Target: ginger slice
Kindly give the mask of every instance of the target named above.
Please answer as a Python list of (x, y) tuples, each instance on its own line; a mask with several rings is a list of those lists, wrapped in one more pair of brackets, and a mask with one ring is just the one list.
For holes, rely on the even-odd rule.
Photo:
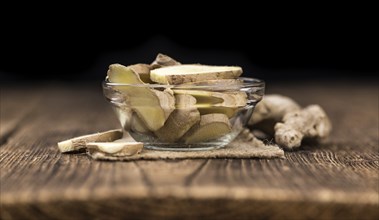
[(117, 130), (111, 130), (103, 132), (101, 132), (93, 134), (85, 135), (66, 140), (58, 143), (58, 147), (59, 149), (62, 153), (76, 151), (86, 148), (86, 144), (90, 142), (109, 142), (122, 138), (123, 134), (121, 130), (119, 129), (115, 129)]
[(175, 98), (173, 93), (171, 89), (165, 89), (164, 91), (160, 91), (152, 89), (151, 91), (154, 93), (159, 100), (160, 105), (164, 112), (165, 121), (169, 116), (174, 110), (175, 108)]
[(151, 80), (158, 83), (165, 84), (175, 84), (175, 85), (184, 83), (210, 80), (223, 79), (235, 79), (239, 77), (242, 73), (242, 68), (237, 66), (213, 66), (203, 65), (188, 64), (184, 65), (178, 65), (160, 68), (151, 70), (150, 75)]
[(195, 97), (197, 101), (196, 107), (197, 107), (201, 115), (216, 113), (226, 114), (229, 118), (233, 117), (240, 108), (245, 106), (247, 102), (247, 96), (245, 92), (220, 92), (197, 90), (180, 90), (176, 89), (172, 91), (176, 94), (189, 94)]
[(159, 53), (156, 58), (151, 64), (151, 69), (154, 69), (163, 67), (168, 66), (181, 65), (181, 63), (166, 55)]
[(135, 132), (145, 134), (150, 134), (151, 132), (146, 126), (145, 124), (139, 117), (136, 113), (133, 113), (130, 122), (130, 129)]
[(193, 96), (185, 94), (179, 94), (175, 95), (176, 101), (176, 111), (172, 112), (170, 116), (167, 120), (164, 126), (155, 132), (156, 135), (160, 140), (170, 142), (174, 142), (178, 140), (195, 124), (200, 120), (200, 114), (195, 105), (197, 100)]
[(283, 118), (283, 123), (277, 123), (275, 126), (275, 139), (276, 143), (282, 146), (290, 149), (295, 147), (299, 147), (303, 138), (314, 138), (318, 139), (327, 137), (331, 131), (331, 123), (329, 119), (324, 111), (320, 106), (316, 105), (311, 105), (303, 109), (287, 113)]
[(223, 114), (219, 114), (215, 113), (217, 114), (212, 114), (202, 115), (199, 123), (193, 126), (183, 137), (184, 142), (188, 144), (196, 143), (210, 140), (218, 138), (230, 132), (231, 130), (231, 125), (227, 116)]
[(141, 80), (145, 83), (152, 83), (152, 82), (150, 78), (150, 72), (151, 66), (147, 64), (139, 63), (140, 64), (136, 64), (128, 66), (131, 70), (138, 74)]
[(95, 153), (120, 157), (131, 156), (141, 152), (143, 148), (143, 143), (141, 142), (97, 142), (93, 143), (87, 143), (87, 149), (89, 154), (93, 154)]
[[(173, 95), (169, 92), (165, 91), (160, 91), (152, 89), (145, 85), (140, 78), (139, 75), (129, 68), (119, 64), (111, 64), (107, 73), (109, 82), (118, 83), (134, 84), (132, 85), (123, 85), (115, 86), (115, 89), (126, 93), (128, 105), (130, 105), (134, 112), (142, 119), (145, 124), (151, 131), (155, 131), (162, 127), (169, 115), (175, 108), (175, 99)], [(138, 86), (139, 83), (142, 86)]]
[(120, 123), (123, 129), (127, 131), (130, 130), (132, 115), (134, 114), (131, 108), (125, 105), (120, 105), (122, 106), (113, 107), (114, 112), (115, 112)]
[(202, 116), (203, 115), (217, 113), (224, 114), (228, 116), (228, 118), (231, 118), (235, 116), (236, 114), (242, 107), (238, 107), (232, 108), (234, 107), (215, 106), (211, 106), (206, 104), (207, 105), (197, 105), (198, 110)]
[(231, 107), (235, 108), (238, 107), (242, 107), (246, 105), (247, 101), (247, 96), (245, 92), (216, 92), (212, 91), (194, 90), (186, 90), (177, 89), (173, 90), (175, 94), (187, 94), (191, 95), (195, 97), (197, 101), (197, 106), (204, 107), (209, 105), (210, 107), (214, 106)]
[(218, 79), (214, 80), (210, 80), (195, 82), (189, 82), (178, 85), (176, 86), (179, 88), (186, 88), (191, 89), (189, 88), (199, 87), (203, 90), (218, 91), (235, 90), (239, 89), (243, 85), (243, 81), (239, 79)]

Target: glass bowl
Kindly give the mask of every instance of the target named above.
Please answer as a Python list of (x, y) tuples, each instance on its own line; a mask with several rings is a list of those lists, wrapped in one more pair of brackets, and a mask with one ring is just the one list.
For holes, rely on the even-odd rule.
[(232, 141), (243, 129), (251, 117), (255, 106), (262, 98), (264, 94), (265, 85), (264, 81), (252, 78), (240, 77), (235, 83), (215, 82), (210, 81), (206, 82), (175, 85), (145, 84), (130, 84), (103, 82), (103, 93), (117, 115), (124, 132), (128, 132), (136, 141), (143, 142), (145, 148), (159, 150), (189, 151), (194, 150), (209, 150), (223, 147)]

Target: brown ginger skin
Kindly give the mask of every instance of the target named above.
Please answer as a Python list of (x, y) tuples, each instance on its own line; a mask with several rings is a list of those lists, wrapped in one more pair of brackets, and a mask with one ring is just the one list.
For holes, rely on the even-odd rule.
[(277, 123), (275, 126), (275, 140), (277, 144), (283, 147), (290, 149), (300, 146), (303, 139), (308, 138), (318, 139), (327, 137), (331, 131), (331, 124), (329, 119), (323, 109), (318, 105), (311, 105), (303, 109), (288, 113), (284, 115), (282, 123)]
[(181, 65), (181, 63), (170, 57), (164, 54), (160, 53), (159, 53), (154, 61), (150, 64), (150, 68), (153, 69), (164, 67), (168, 66)]
[(141, 80), (145, 83), (153, 83), (150, 78), (150, 72), (151, 66), (148, 64), (138, 63), (140, 64), (136, 64), (128, 66), (131, 70), (138, 74)]
[(291, 112), (296, 111), (302, 109), (297, 102), (288, 97), (282, 95), (276, 94), (271, 94), (263, 96), (263, 98), (256, 106), (252, 116), (248, 123), (248, 125), (254, 128), (262, 131), (269, 135), (274, 136), (274, 127), (277, 122), (281, 122), (285, 114)]
[(178, 140), (195, 124), (200, 121), (200, 114), (198, 110), (195, 106), (197, 100), (193, 96), (186, 94), (175, 94), (176, 104), (176, 109), (171, 113), (164, 126), (155, 132), (155, 134), (160, 140), (172, 143)]

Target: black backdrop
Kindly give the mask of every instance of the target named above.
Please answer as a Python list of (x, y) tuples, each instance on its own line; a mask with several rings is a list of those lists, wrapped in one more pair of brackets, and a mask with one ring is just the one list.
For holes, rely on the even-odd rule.
[(6, 82), (51, 80), (60, 81), (98, 81), (103, 79), (108, 65), (117, 62), (127, 65), (139, 62), (150, 63), (158, 52), (165, 53), (184, 63), (196, 63), (222, 65), (239, 65), (243, 67), (246, 75), (265, 79), (269, 81), (306, 80), (377, 79), (378, 71), (378, 50), (375, 29), (370, 20), (353, 14), (343, 15), (335, 14), (331, 14), (334, 18), (320, 19), (325, 15), (317, 14), (306, 17), (300, 16), (290, 19), (283, 15), (269, 21), (269, 14), (262, 20), (256, 21), (247, 14), (242, 18), (232, 19), (223, 19), (212, 17), (176, 24), (162, 18), (153, 20), (149, 23), (136, 19), (132, 21), (126, 19), (121, 22), (98, 22), (98, 20), (63, 21), (47, 22), (48, 19), (37, 20), (31, 17), (18, 23), (13, 21), (2, 26), (0, 70), (1, 81)]

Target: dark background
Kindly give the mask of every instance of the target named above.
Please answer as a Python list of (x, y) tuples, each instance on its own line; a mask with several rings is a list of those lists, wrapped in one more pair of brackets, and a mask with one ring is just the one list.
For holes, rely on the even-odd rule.
[(335, 10), (310, 12), (305, 10), (295, 15), (290, 11), (282, 11), (281, 15), (274, 12), (254, 17), (250, 16), (259, 9), (253, 9), (249, 12), (217, 17), (198, 10), (199, 15), (189, 19), (180, 12), (166, 16), (152, 16), (151, 21), (126, 17), (105, 22), (100, 18), (95, 19), (91, 17), (73, 21), (66, 12), (64, 18), (48, 17), (36, 18), (32, 16), (10, 23), (6, 21), (2, 28), (0, 70), (1, 82), (38, 81), (101, 81), (105, 76), (108, 65), (116, 62), (127, 65), (135, 63), (151, 63), (158, 52), (165, 53), (183, 63), (197, 63), (219, 65), (238, 65), (243, 67), (245, 75), (264, 79), (268, 81), (340, 80), (378, 80), (378, 51), (374, 17), (364, 11)]

